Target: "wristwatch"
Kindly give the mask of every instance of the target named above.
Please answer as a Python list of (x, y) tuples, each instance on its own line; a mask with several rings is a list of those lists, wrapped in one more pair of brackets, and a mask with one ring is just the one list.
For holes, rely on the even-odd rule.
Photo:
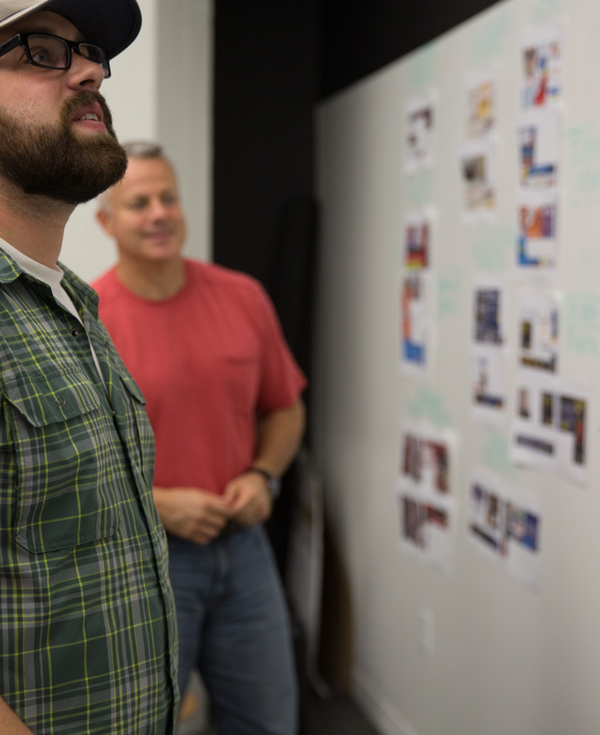
[(273, 475), (262, 468), (251, 466), (245, 471), (257, 473), (263, 476), (274, 501), (279, 496), (281, 488), (281, 479)]

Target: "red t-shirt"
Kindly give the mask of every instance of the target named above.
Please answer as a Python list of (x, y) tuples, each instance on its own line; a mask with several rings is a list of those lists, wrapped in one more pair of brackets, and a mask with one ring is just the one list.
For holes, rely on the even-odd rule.
[(156, 436), (155, 485), (165, 487), (198, 487), (220, 495), (229, 480), (238, 475), (251, 464), (255, 452), (256, 432), (256, 412), (263, 414), (292, 405), (306, 385), (306, 380), (287, 347), (271, 302), (258, 282), (246, 275), (218, 266), (185, 259), (186, 283), (184, 289), (172, 298), (160, 301), (150, 301), (135, 295), (120, 283), (113, 269), (92, 284), (100, 296), (99, 313), (121, 356), (147, 400), (147, 412)]

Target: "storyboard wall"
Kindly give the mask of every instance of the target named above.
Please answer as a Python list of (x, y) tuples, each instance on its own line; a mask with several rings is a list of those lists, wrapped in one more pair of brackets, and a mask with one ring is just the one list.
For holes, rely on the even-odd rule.
[(325, 480), (328, 510), (349, 572), (354, 617), (354, 691), (383, 733), (410, 735), (597, 735), (600, 728), (600, 394), (600, 4), (579, 0), (512, 0), (500, 3), (433, 42), (323, 103), (318, 110), (318, 188), (322, 219), (313, 428), (315, 452)]

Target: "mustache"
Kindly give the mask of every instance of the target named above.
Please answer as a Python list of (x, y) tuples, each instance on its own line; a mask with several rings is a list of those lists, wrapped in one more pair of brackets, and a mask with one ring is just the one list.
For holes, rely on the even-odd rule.
[(112, 123), (112, 116), (105, 99), (99, 92), (88, 90), (82, 90), (64, 102), (61, 112), (61, 121), (65, 128), (69, 127), (73, 115), (79, 108), (97, 103), (99, 104), (103, 112), (104, 122), (109, 133), (116, 138)]

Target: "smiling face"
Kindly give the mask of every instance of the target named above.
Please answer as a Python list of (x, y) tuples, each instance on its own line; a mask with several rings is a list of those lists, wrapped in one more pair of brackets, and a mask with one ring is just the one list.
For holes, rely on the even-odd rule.
[(115, 239), (122, 259), (148, 263), (157, 263), (178, 259), (185, 239), (185, 222), (180, 202), (177, 183), (173, 169), (168, 162), (160, 158), (130, 158), (125, 176), (109, 193), (109, 206), (98, 213), (98, 219), (108, 235)]
[[(77, 204), (93, 198), (120, 179), (127, 165), (126, 156), (116, 139), (108, 107), (98, 91), (104, 78), (104, 71), (100, 65), (73, 53), (71, 69), (65, 70), (44, 69), (29, 64), (25, 49), (17, 47), (0, 58), (0, 173), (26, 194), (44, 195), (71, 204)], [(74, 41), (83, 40), (75, 27), (66, 19), (52, 12), (41, 11), (0, 30), (0, 44), (21, 32), (49, 33)]]

